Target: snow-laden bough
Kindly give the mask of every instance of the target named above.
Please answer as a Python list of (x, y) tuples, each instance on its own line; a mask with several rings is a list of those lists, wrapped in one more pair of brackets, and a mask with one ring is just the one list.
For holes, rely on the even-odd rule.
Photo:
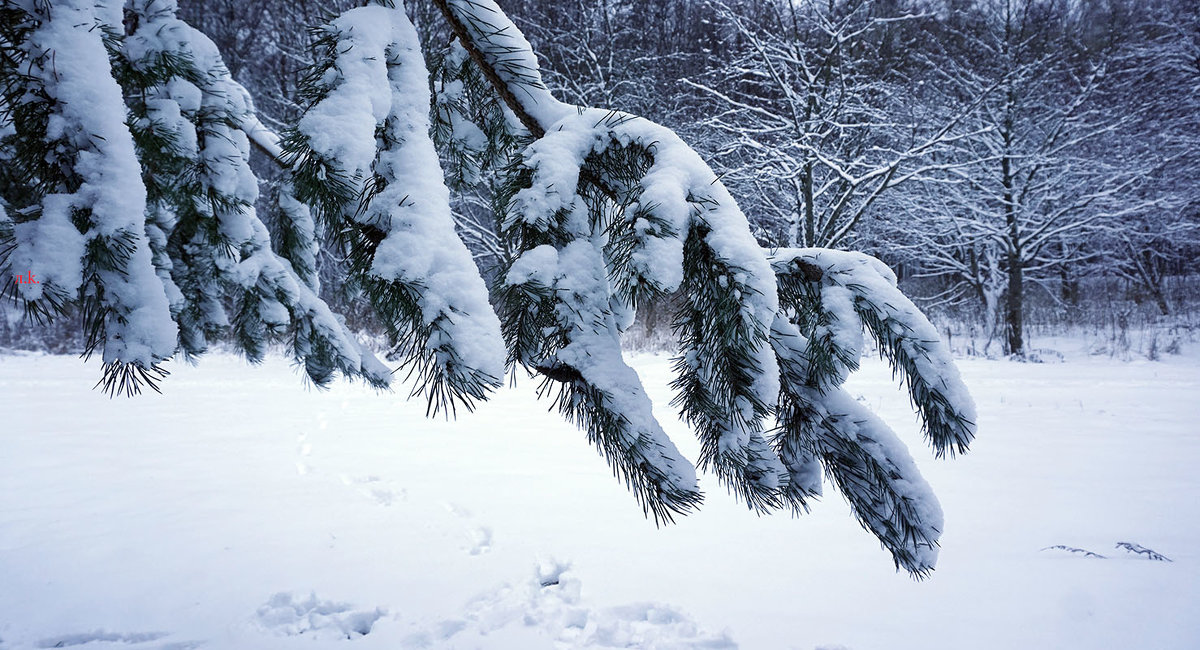
[[(882, 351), (904, 377), (938, 455), (964, 451), (974, 434), (974, 410), (945, 348), (921, 313), (895, 287), (895, 276), (873, 257), (834, 251), (777, 251), (768, 261), (733, 198), (701, 158), (670, 130), (630, 114), (561, 104), (545, 88), (529, 45), (492, 0), (437, 0), (456, 33), (533, 139), (511, 174), (501, 228), (516, 253), (500, 286), (500, 304), (511, 360), (563, 384), (557, 402), (568, 417), (580, 420), (619, 476), (644, 478), (632, 484), (640, 500), (658, 519), (666, 519), (699, 501), (690, 475), (679, 472), (682, 462), (647, 408), (633, 409), (638, 418), (619, 418), (611, 395), (621, 393), (649, 403), (638, 377), (624, 366), (615, 341), (638, 304), (679, 291), (684, 299), (674, 324), (680, 340), (675, 404), (702, 439), (700, 468), (710, 469), (751, 507), (762, 512), (787, 505), (801, 513), (820, 491), (822, 468), (846, 495), (860, 521), (890, 549), (898, 565), (919, 576), (933, 568), (942, 524), (942, 511), (905, 448), (886, 425), (839, 388), (862, 354), (864, 325), (879, 342)], [(764, 430), (771, 415), (778, 415), (779, 427), (770, 440)]]
[(296, 198), (310, 205), (350, 250), (351, 273), (419, 378), (414, 393), (425, 391), (432, 411), (460, 403), (469, 406), (499, 384), (504, 372), (504, 347), (499, 322), (489, 302), (487, 289), (466, 246), (456, 234), (442, 168), (430, 136), (430, 80), (417, 33), (402, 7), (372, 5), (347, 11), (322, 29), (323, 56), (309, 72), (303, 89), (309, 104), (297, 127), (283, 138), (283, 159), (288, 163)]

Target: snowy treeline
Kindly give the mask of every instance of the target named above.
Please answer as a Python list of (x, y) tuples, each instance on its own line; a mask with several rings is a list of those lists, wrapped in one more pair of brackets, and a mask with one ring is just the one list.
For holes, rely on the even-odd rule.
[[(1181, 308), (1166, 290), (1172, 278), (1195, 273), (1200, 211), (1200, 147), (1200, 11), (1192, 2), (1169, 0), (1074, 3), (1063, 0), (826, 1), (722, 0), (513, 0), (501, 3), (540, 55), (548, 86), (566, 102), (619, 109), (652, 118), (691, 142), (738, 198), (761, 244), (769, 246), (826, 246), (867, 251), (897, 268), (928, 306), (953, 306), (955, 314), (974, 313), (997, 351), (1021, 353), (1028, 344), (1022, 328), (1033, 300), (1090, 316), (1087, 303), (1115, 285), (1163, 315)], [(295, 94), (301, 68), (312, 58), (303, 26), (318, 21), (324, 2), (184, 2), (182, 13), (219, 43), (236, 78), (252, 90), (267, 124), (287, 124), (300, 114)], [(454, 187), (457, 222), (485, 266), (506, 255), (491, 218), (489, 187)], [(443, 45), (448, 36), (429, 3), (409, 3), (422, 38)], [(1101, 276), (1111, 279), (1102, 291), (1087, 284)]]
[(564, 93), (590, 101), (600, 98), (655, 114), (696, 143), (749, 214), (761, 242), (771, 246), (828, 246), (868, 251), (902, 271), (931, 305), (968, 304), (981, 316), (987, 337), (1006, 353), (1023, 353), (1028, 304), (1046, 294), (1069, 310), (1097, 296), (1083, 282), (1102, 276), (1120, 280), (1132, 295), (1165, 315), (1178, 308), (1167, 292), (1168, 279), (1195, 273), (1200, 241), (1200, 190), (1194, 180), (1200, 172), (1200, 58), (1200, 11), (1193, 2), (1077, 2), (1046, 0), (768, 2), (729, 0), (667, 3), (670, 8), (649, 9), (637, 1), (610, 0), (598, 3), (524, 3), (530, 31)]

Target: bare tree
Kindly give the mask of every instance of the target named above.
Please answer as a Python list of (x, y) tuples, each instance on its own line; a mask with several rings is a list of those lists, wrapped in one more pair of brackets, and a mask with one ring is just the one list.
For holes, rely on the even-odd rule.
[(1200, 8), (1184, 3), (1165, 1), (1117, 7), (1110, 19), (1113, 33), (1122, 34), (1132, 42), (1119, 53), (1114, 88), (1105, 101), (1128, 112), (1133, 123), (1105, 141), (1103, 153), (1137, 165), (1146, 172), (1119, 200), (1127, 206), (1127, 217), (1107, 228), (1097, 243), (1103, 248), (1105, 269), (1128, 281), (1136, 291), (1135, 296), (1151, 299), (1163, 316), (1172, 312), (1166, 289), (1168, 276), (1194, 271), (1196, 254), (1200, 251), (1200, 191), (1195, 183), (1200, 167)]
[(1097, 147), (1130, 124), (1130, 118), (1102, 101), (1115, 56), (1111, 50), (1090, 51), (1062, 35), (1074, 27), (1066, 3), (1019, 0), (997, 0), (978, 5), (978, 13), (946, 28), (959, 34), (957, 53), (947, 53), (938, 83), (949, 90), (950, 100), (964, 103), (986, 98), (972, 114), (970, 136), (956, 142), (958, 156), (974, 161), (966, 166), (943, 166), (937, 183), (923, 187), (911, 208), (923, 221), (914, 236), (921, 250), (923, 273), (952, 278), (951, 291), (969, 290), (982, 299), (990, 325), (993, 312), (999, 312), (1006, 352), (1018, 355), (1025, 353), (1024, 314), (1026, 283), (1044, 279), (1060, 269), (1094, 258), (1098, 252), (1088, 239), (1129, 214), (1133, 208), (1121, 198), (1147, 170), (1142, 166), (1108, 157)]
[(846, 2), (769, 2), (750, 14), (746, 8), (714, 0), (708, 5), (742, 45), (735, 58), (707, 76), (685, 82), (716, 110), (698, 125), (718, 138), (711, 155), (726, 169), (724, 178), (747, 198), (766, 239), (788, 246), (847, 246), (865, 217), (887, 191), (947, 165), (962, 164), (947, 157), (934, 157), (965, 136), (962, 119), (973, 107), (964, 105), (956, 114), (931, 115), (904, 99), (913, 89), (904, 68), (919, 60), (918, 56), (888, 58), (886, 43), (899, 37), (921, 17), (903, 9), (881, 14), (877, 5), (857, 0)]

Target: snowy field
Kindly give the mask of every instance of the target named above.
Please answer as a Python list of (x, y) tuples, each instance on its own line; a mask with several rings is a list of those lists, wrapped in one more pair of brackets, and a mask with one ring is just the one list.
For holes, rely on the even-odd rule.
[[(345, 384), (324, 393), (308, 390), (281, 359), (253, 369), (233, 357), (209, 357), (197, 369), (176, 364), (161, 396), (111, 400), (91, 389), (100, 369), (71, 357), (9, 356), (0, 359), (0, 644), (3, 650), (62, 647), (99, 649), (446, 648), (528, 649), (585, 647), (802, 649), (1196, 649), (1200, 643), (1200, 362), (1174, 357), (1158, 363), (1083, 359), (1051, 365), (972, 360), (960, 364), (980, 409), (979, 437), (967, 457), (938, 461), (920, 439), (916, 420), (883, 363), (869, 358), (847, 387), (897, 428), (940, 498), (948, 521), (937, 571), (924, 583), (894, 572), (889, 555), (855, 522), (833, 489), (805, 518), (755, 517), (705, 477), (706, 507), (672, 527), (657, 530), (580, 434), (535, 400), (530, 380), (455, 422), (425, 420), (423, 404)], [(682, 425), (670, 418), (667, 356), (635, 357), (668, 431), (692, 459), (697, 446)], [(1118, 542), (1142, 543), (1174, 561), (1153, 561), (1113, 547)], [(1045, 547), (1074, 546), (1108, 556), (1100, 560)]]

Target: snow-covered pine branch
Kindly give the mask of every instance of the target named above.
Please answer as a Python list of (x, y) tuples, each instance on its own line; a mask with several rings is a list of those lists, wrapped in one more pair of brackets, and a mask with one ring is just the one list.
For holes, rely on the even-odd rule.
[(88, 351), (103, 345), (106, 389), (130, 393), (166, 374), (156, 364), (180, 351), (192, 356), (203, 352), (211, 341), (232, 331), (235, 344), (253, 361), (262, 358), (268, 341), (290, 335), (294, 355), (317, 384), (327, 383), (336, 371), (385, 387), (391, 371), (361, 348), (347, 328), (271, 247), (266, 228), (253, 212), (258, 183), (248, 168), (248, 143), (237, 125), (254, 117), (246, 91), (231, 79), (211, 41), (175, 18), (176, 4), (168, 0), (137, 0), (128, 6), (132, 34), (123, 35), (121, 9), (88, 2), (6, 3), (3, 40), (16, 56), (4, 57), (4, 96), (0, 106), (0, 120), (13, 127), (2, 144), (17, 182), (6, 184), (6, 199), (16, 215), (7, 244), (0, 244), (0, 266), (14, 275), (31, 272), (40, 282), (16, 285), (31, 317), (42, 320), (81, 307), (88, 329)]
[(920, 577), (928, 573), (935, 563), (942, 524), (941, 508), (906, 449), (888, 426), (840, 388), (862, 355), (864, 327), (877, 340), (881, 354), (903, 375), (914, 405), (922, 416), (926, 433), (938, 456), (965, 452), (975, 433), (975, 407), (935, 329), (913, 304), (895, 288), (895, 276), (885, 265), (867, 255), (823, 249), (783, 249), (772, 252), (771, 261), (779, 281), (780, 311), (772, 330), (772, 344), (780, 364), (782, 384), (778, 414), (779, 430), (773, 441), (792, 478), (786, 495), (794, 511), (806, 510), (809, 498), (820, 494), (819, 464), (847, 498), (860, 522), (890, 550), (897, 565)]
[[(610, 372), (621, 359), (616, 337), (625, 324), (615, 317), (635, 309), (640, 301), (685, 288), (687, 301), (677, 320), (681, 344), (675, 402), (702, 440), (700, 467), (714, 470), (724, 483), (758, 511), (777, 507), (787, 474), (763, 436), (763, 423), (778, 396), (777, 369), (766, 339), (776, 308), (774, 280), (737, 204), (698, 155), (668, 129), (641, 118), (609, 110), (574, 107), (560, 103), (546, 91), (528, 43), (493, 2), (445, 2), (447, 16), (477, 61), (492, 68), (489, 76), (506, 88), (500, 94), (515, 101), (514, 112), (536, 137), (512, 176), (511, 198), (502, 228), (518, 254), (507, 275), (502, 308), (513, 361), (560, 377), (570, 367), (570, 387), (619, 374), (628, 380), (622, 390), (646, 398), (635, 374)], [(516, 289), (529, 282), (531, 260), (557, 261), (540, 281), (550, 290), (538, 293)], [(601, 338), (613, 349), (611, 354), (584, 353)], [(657, 516), (677, 508), (665, 500), (652, 508)], [(592, 431), (592, 439), (618, 436), (618, 432)], [(641, 431), (660, 429), (652, 419), (639, 426)], [(588, 278), (604, 278), (604, 284), (596, 287)], [(656, 473), (670, 476), (670, 469), (662, 466)]]
[[(78, 303), (87, 332), (86, 355), (100, 350), (104, 366), (103, 384), (109, 392), (137, 393), (144, 382), (151, 386), (166, 373), (159, 364), (173, 355), (177, 335), (164, 285), (155, 272), (146, 231), (146, 195), (131, 134), (127, 128), (121, 90), (110, 71), (108, 46), (114, 39), (114, 25), (102, 16), (93, 2), (82, 0), (9, 3), (0, 40), (4, 42), (0, 86), (3, 90), (0, 119), (11, 124), (15, 132), (6, 140), (17, 179), (27, 188), (11, 206), (13, 227), (1, 231), (0, 260), (5, 290), (22, 302), (28, 316), (38, 322), (61, 315)], [(31, 281), (15, 285), (7, 280), (26, 273)]]
[[(252, 362), (263, 359), (269, 341), (290, 333), (293, 354), (316, 385), (326, 385), (337, 371), (381, 387), (390, 384), (391, 371), (364, 349), (316, 293), (315, 268), (316, 232), (306, 208), (286, 195), (280, 197), (285, 219), (281, 229), (285, 253), (290, 253), (291, 262), (273, 251), (267, 229), (254, 211), (259, 185), (249, 166), (249, 142), (240, 125), (257, 122), (247, 92), (231, 78), (215, 46), (208, 38), (175, 17), (176, 5), (172, 0), (135, 0), (128, 6), (136, 30), (125, 40), (122, 55), (127, 67), (125, 76), (135, 139), (140, 142), (145, 182), (156, 200), (152, 206), (156, 229), (166, 236), (166, 255), (159, 255), (159, 272), (171, 275), (168, 291), (175, 296), (175, 316), (180, 325), (179, 347), (187, 355), (203, 354), (211, 341), (230, 329), (238, 346)], [(231, 318), (225, 311), (226, 296), (233, 299), (236, 311)]]
[[(290, 333), (294, 355), (318, 384), (338, 372), (383, 386), (390, 376), (318, 297), (315, 271), (324, 228), (348, 260), (351, 284), (371, 303), (398, 348), (405, 352), (434, 411), (482, 398), (515, 366), (541, 374), (561, 413), (577, 423), (657, 523), (694, 509), (703, 499), (695, 468), (660, 426), (640, 378), (623, 360), (619, 336), (642, 304), (678, 293), (675, 405), (700, 438), (698, 463), (757, 513), (789, 506), (799, 513), (821, 492), (822, 469), (846, 495), (860, 521), (916, 576), (933, 568), (942, 512), (905, 449), (885, 425), (840, 389), (863, 352), (864, 325), (905, 380), (937, 455), (962, 453), (975, 433), (969, 399), (932, 327), (896, 289), (891, 271), (866, 256), (813, 249), (779, 251), (769, 260), (730, 192), (697, 153), (670, 129), (624, 112), (564, 105), (544, 87), (531, 46), (492, 0), (432, 0), (458, 39), (426, 68), (421, 42), (404, 9), (384, 1), (348, 11), (317, 30), (317, 57), (302, 86), (303, 117), (281, 140), (264, 127), (210, 40), (178, 19), (174, 0), (131, 0), (123, 37), (110, 7), (78, 0), (19, 4), (19, 22), (4, 21), (0, 41), (21, 56), (0, 58), (4, 74), (0, 154), (34, 184), (32, 193), (0, 178), (0, 253), (6, 270), (61, 241), (69, 254), (37, 268), (56, 304), (25, 296), (35, 313), (89, 300), (101, 307), (132, 335), (171, 333), (162, 346), (122, 362), (147, 372), (176, 348), (194, 356), (228, 332), (252, 361), (261, 358), (267, 342)], [(500, 232), (488, 246), (505, 258), (494, 288), (498, 319), (470, 252), (455, 233), (449, 190), (477, 186), (486, 175)], [(285, 166), (275, 246), (252, 206), (259, 190), (247, 163), (251, 142)], [(43, 34), (66, 54), (98, 53), (66, 76), (49, 74)], [(108, 108), (91, 116), (54, 100), (74, 80)], [(109, 224), (121, 232), (122, 255), (89, 259)], [(118, 192), (140, 221), (113, 219), (104, 200)], [(839, 178), (887, 176), (835, 162)], [(118, 260), (120, 278), (86, 275)], [(136, 281), (154, 296), (125, 291), (120, 281)], [(132, 317), (159, 318), (166, 329), (136, 323)], [(440, 167), (435, 140), (447, 155), (449, 174)], [(52, 142), (38, 140), (49, 125)]]
[(351, 280), (359, 286), (418, 377), (414, 393), (425, 393), (433, 412), (461, 403), (469, 407), (499, 383), (504, 371), (504, 349), (498, 322), (470, 253), (456, 234), (441, 168), (430, 134), (430, 81), (416, 32), (403, 9), (374, 4), (346, 12), (321, 29), (321, 57), (305, 79), (303, 90), (309, 104), (295, 129), (284, 136), (283, 147), (296, 197), (312, 206), (345, 247), (349, 257)]
[[(945, 344), (941, 341), (936, 329), (912, 302), (896, 286), (896, 276), (885, 264), (865, 254), (824, 249), (775, 249), (770, 256), (772, 266), (780, 277), (781, 302), (786, 302), (785, 295), (792, 300), (792, 309), (801, 306), (802, 297), (810, 301), (802, 307), (810, 309), (815, 297), (837, 325), (821, 323), (823, 330), (840, 333), (828, 336), (827, 348), (842, 349), (841, 340), (858, 345), (863, 325), (877, 342), (880, 352), (903, 377), (913, 405), (921, 415), (925, 432), (938, 456), (965, 452), (974, 436), (976, 415), (973, 403)], [(855, 370), (862, 348), (852, 347), (841, 353), (830, 356), (831, 360), (854, 359), (846, 370)], [(820, 269), (821, 287), (819, 296), (811, 292), (813, 268)], [(799, 292), (794, 284), (797, 279), (808, 282), (809, 291)], [(837, 368), (831, 375), (844, 380), (845, 372)]]
[(499, 237), (496, 216), (500, 212), (495, 204), (499, 171), (512, 164), (519, 155), (523, 130), (511, 117), (511, 113), (456, 38), (448, 43), (426, 42), (427, 58), (432, 79), (433, 99), (431, 135), (442, 161), (447, 185), (451, 191), (455, 222), (459, 233), (483, 269), (491, 270), (499, 266), (508, 256), (504, 241)]
[[(512, 175), (501, 234), (517, 252), (500, 287), (500, 303), (512, 360), (563, 384), (557, 403), (567, 416), (580, 421), (619, 475), (630, 481), (640, 501), (660, 519), (693, 504), (690, 474), (679, 473), (681, 460), (650, 414), (639, 379), (623, 363), (616, 340), (624, 318), (642, 302), (682, 289), (685, 303), (675, 320), (682, 350), (676, 364), (676, 404), (702, 440), (700, 467), (712, 470), (751, 507), (763, 511), (789, 504), (799, 512), (821, 491), (821, 466), (848, 497), (864, 526), (882, 540), (900, 566), (918, 576), (932, 570), (942, 523), (940, 507), (904, 447), (883, 423), (838, 388), (861, 357), (864, 323), (904, 377), (938, 454), (963, 452), (974, 435), (974, 409), (945, 348), (926, 319), (896, 288), (892, 272), (868, 256), (815, 249), (780, 251), (772, 269), (751, 237), (745, 216), (705, 163), (670, 130), (625, 113), (561, 105), (543, 88), (529, 47), (494, 4), (485, 0), (445, 1), (445, 13), (479, 65), (494, 66), (489, 75), (534, 137)], [(781, 431), (771, 447), (763, 433), (763, 424), (778, 402)], [(626, 395), (639, 406), (614, 422), (611, 406)], [(789, 299), (779, 304), (775, 274)], [(816, 275), (795, 274), (801, 266)], [(773, 347), (761, 347), (764, 334)]]

